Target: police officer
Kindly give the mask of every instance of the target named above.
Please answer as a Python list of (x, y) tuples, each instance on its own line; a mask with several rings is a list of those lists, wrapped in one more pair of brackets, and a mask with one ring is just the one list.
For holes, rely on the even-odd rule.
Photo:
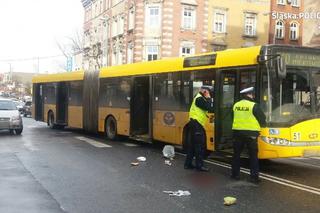
[[(210, 91), (212, 91), (212, 86), (202, 86), (198, 94), (194, 97), (189, 113), (189, 117), (190, 121), (189, 121), (188, 125), (190, 136), (187, 142), (187, 154), (184, 166), (185, 169), (192, 169), (195, 167), (198, 171), (203, 171), (208, 173), (209, 169), (203, 165), (203, 158), (205, 150), (206, 138), (204, 127), (209, 118), (207, 114), (209, 112), (213, 112), (213, 103), (211, 100)], [(192, 162), (194, 156), (196, 163), (194, 167), (192, 163)]]
[(233, 107), (233, 124), (232, 126), (234, 138), (233, 146), (234, 154), (233, 152), (232, 173), (231, 178), (238, 180), (240, 179), (240, 156), (244, 146), (246, 145), (248, 149), (249, 153), (250, 161), (250, 177), (249, 181), (255, 183), (259, 183), (259, 163), (257, 155), (258, 155), (258, 147), (257, 140), (260, 131), (260, 127), (265, 125), (265, 121), (266, 117), (258, 104), (254, 102), (254, 87), (250, 87), (240, 91), (240, 95), (242, 96), (242, 100), (235, 103)]

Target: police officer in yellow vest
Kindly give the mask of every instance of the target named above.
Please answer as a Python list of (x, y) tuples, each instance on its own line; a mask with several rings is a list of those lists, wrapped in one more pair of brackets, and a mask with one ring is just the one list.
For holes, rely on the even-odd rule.
[[(184, 166), (185, 169), (191, 169), (195, 168), (199, 171), (204, 171), (206, 172), (210, 170), (203, 166), (203, 158), (205, 150), (206, 137), (204, 127), (209, 118), (207, 114), (209, 112), (213, 112), (213, 103), (211, 100), (210, 92), (212, 91), (212, 86), (202, 86), (198, 94), (194, 97), (189, 113), (189, 118), (190, 120), (188, 126), (190, 137), (187, 141), (187, 154)], [(196, 162), (195, 167), (192, 163), (193, 157), (195, 157)]]
[(249, 181), (255, 183), (259, 183), (259, 169), (258, 152), (258, 148), (257, 139), (259, 135), (261, 126), (264, 126), (266, 117), (258, 104), (254, 102), (254, 87), (250, 87), (240, 91), (240, 95), (242, 96), (242, 100), (235, 103), (233, 107), (233, 124), (232, 126), (234, 139), (233, 146), (234, 153), (233, 154), (232, 171), (231, 178), (238, 180), (240, 179), (240, 156), (243, 149), (246, 144), (249, 152), (250, 162), (250, 177)]

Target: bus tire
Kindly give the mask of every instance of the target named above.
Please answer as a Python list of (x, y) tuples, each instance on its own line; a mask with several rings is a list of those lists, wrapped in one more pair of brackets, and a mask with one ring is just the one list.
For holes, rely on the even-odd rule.
[(109, 116), (109, 118), (108, 116), (105, 122), (105, 134), (107, 138), (107, 139), (112, 140), (116, 140), (117, 138), (117, 123), (114, 117), (113, 116)]
[(52, 129), (53, 129), (57, 126), (54, 124), (54, 115), (52, 111), (51, 110), (48, 114), (48, 126)]

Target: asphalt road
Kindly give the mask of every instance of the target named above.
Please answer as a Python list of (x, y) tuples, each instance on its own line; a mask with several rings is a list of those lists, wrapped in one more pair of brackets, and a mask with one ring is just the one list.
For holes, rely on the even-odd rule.
[[(204, 173), (183, 169), (184, 156), (177, 152), (171, 166), (165, 164), (162, 154), (162, 145), (153, 145), (130, 141), (107, 141), (98, 136), (84, 134), (80, 131), (70, 130), (51, 130), (44, 123), (36, 122), (28, 117), (24, 121), (24, 130), (21, 136), (11, 135), (5, 131), (0, 131), (0, 212), (33, 212), (73, 212), (77, 213), (102, 212), (133, 212), (138, 213), (162, 212), (299, 212), (320, 212), (320, 158), (302, 159), (286, 159), (263, 162), (261, 166), (262, 174), (262, 181), (258, 186), (246, 181), (247, 176), (246, 171), (247, 163), (244, 159), (241, 181), (234, 181), (229, 178), (229, 158), (217, 158), (209, 159), (206, 164), (210, 167), (210, 173)], [(188, 190), (192, 195), (179, 197), (168, 195), (162, 191)], [(227, 196), (237, 197), (237, 204), (230, 206), (223, 206), (223, 199)], [(146, 157), (146, 162), (142, 162), (137, 166), (129, 165), (140, 156)]]

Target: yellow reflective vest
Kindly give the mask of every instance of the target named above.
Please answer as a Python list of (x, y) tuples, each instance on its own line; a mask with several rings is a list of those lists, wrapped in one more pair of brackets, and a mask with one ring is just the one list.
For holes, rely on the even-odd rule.
[(189, 115), (189, 119), (193, 119), (197, 120), (204, 128), (206, 122), (207, 122), (208, 117), (207, 115), (207, 111), (202, 109), (198, 107), (197, 107), (195, 103), (197, 98), (201, 97), (204, 98), (199, 92), (194, 98), (192, 104), (190, 108)]
[(235, 130), (243, 130), (256, 131), (260, 131), (260, 125), (253, 113), (254, 102), (247, 100), (242, 100), (234, 104), (233, 109), (234, 115), (232, 129)]

